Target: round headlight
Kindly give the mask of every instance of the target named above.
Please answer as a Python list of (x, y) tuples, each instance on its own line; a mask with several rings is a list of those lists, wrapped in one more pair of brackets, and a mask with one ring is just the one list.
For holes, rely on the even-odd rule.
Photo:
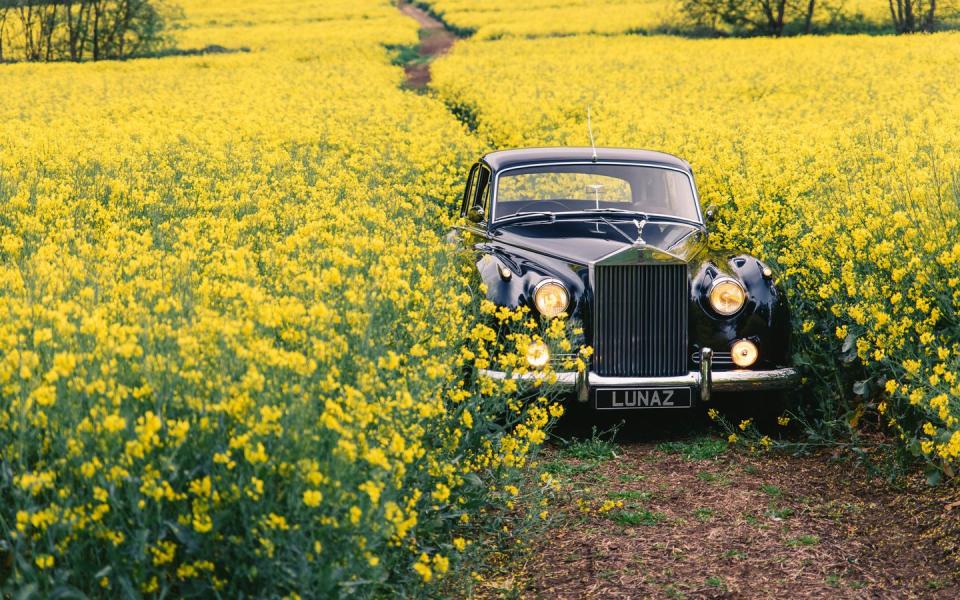
[(758, 357), (758, 350), (755, 344), (749, 340), (741, 339), (734, 343), (731, 348), (732, 359), (735, 364), (741, 368), (745, 368), (754, 364)]
[(555, 317), (567, 309), (569, 302), (569, 295), (566, 289), (562, 283), (555, 279), (546, 279), (538, 283), (534, 291), (534, 302), (537, 309), (541, 314), (549, 318)]
[(718, 314), (726, 316), (732, 315), (739, 311), (745, 303), (746, 299), (746, 294), (745, 290), (741, 284), (735, 280), (730, 278), (722, 278), (716, 280), (711, 286), (709, 292), (709, 299), (711, 306)]
[(531, 368), (540, 369), (546, 366), (549, 361), (550, 355), (549, 350), (546, 344), (542, 342), (534, 342), (528, 345), (526, 353), (526, 359), (528, 364)]

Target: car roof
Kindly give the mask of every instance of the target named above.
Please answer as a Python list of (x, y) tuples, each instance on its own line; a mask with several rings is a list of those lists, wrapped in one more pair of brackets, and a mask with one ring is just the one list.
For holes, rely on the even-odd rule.
[[(483, 156), (482, 160), (495, 172), (506, 168), (537, 164), (557, 162), (589, 162), (593, 160), (594, 149), (590, 147), (543, 147), (502, 150), (489, 153)], [(673, 155), (650, 150), (638, 149), (597, 147), (596, 152), (597, 162), (632, 162), (656, 164), (691, 172), (689, 163)]]

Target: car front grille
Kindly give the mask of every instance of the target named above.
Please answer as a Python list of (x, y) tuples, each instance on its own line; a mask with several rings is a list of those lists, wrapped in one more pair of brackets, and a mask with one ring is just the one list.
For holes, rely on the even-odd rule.
[(614, 376), (673, 376), (688, 373), (688, 313), (689, 303), (687, 270), (685, 265), (617, 265), (613, 266), (597, 266), (595, 270), (594, 369), (599, 375)]

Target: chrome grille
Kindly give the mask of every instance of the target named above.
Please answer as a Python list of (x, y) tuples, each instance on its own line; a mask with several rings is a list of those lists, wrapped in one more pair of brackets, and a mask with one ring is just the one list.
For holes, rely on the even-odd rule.
[(594, 370), (600, 375), (619, 376), (670, 376), (688, 373), (688, 313), (689, 303), (686, 265), (618, 265), (613, 266), (597, 266), (595, 270)]

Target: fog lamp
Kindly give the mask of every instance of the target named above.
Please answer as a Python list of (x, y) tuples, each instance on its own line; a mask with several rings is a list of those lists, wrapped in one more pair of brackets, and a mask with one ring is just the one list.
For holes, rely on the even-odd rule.
[(529, 366), (535, 369), (541, 369), (546, 366), (549, 361), (550, 355), (549, 350), (546, 344), (542, 342), (534, 342), (528, 345), (526, 353), (526, 359)]
[(551, 318), (555, 317), (567, 309), (569, 302), (569, 295), (564, 285), (559, 281), (555, 279), (545, 279), (538, 284), (534, 291), (534, 302), (537, 309), (542, 315)]
[(746, 300), (746, 293), (742, 285), (734, 279), (728, 278), (721, 278), (714, 282), (709, 291), (709, 300), (712, 308), (719, 314), (725, 316), (729, 316), (734, 314), (742, 308)]
[(739, 367), (744, 368), (752, 365), (758, 360), (758, 349), (754, 343), (745, 339), (741, 339), (734, 343), (731, 349), (732, 357), (733, 362)]

